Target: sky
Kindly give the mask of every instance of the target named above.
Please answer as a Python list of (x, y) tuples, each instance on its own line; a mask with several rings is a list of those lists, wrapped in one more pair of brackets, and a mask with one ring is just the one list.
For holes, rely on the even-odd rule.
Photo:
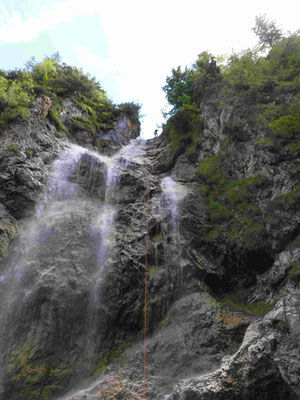
[(300, 0), (214, 0), (61, 0), (0, 0), (0, 68), (7, 69), (23, 68), (28, 60), (33, 57), (40, 61), (58, 51), (63, 62), (82, 69), (98, 80), (110, 99), (116, 104), (133, 101), (142, 105), (142, 136), (146, 139), (152, 137), (155, 129), (160, 129), (164, 121), (161, 110), (167, 111), (168, 107), (162, 87), (173, 68), (191, 66), (202, 51), (208, 51), (215, 55), (227, 54), (256, 46), (257, 39), (251, 29), (255, 23), (255, 16), (264, 14), (285, 32), (289, 31), (294, 32), (300, 28), (299, 16), (300, 12)]

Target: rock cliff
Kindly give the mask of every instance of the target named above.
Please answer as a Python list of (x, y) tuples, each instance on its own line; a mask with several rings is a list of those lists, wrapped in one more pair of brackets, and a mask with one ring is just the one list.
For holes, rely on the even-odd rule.
[[(0, 134), (0, 297), (0, 398), (4, 400), (64, 399), (83, 400), (118, 398), (143, 399), (144, 345), (143, 338), (144, 316), (145, 250), (146, 233), (148, 238), (147, 252), (148, 274), (146, 396), (151, 399), (177, 400), (212, 399), (300, 399), (300, 263), (299, 152), (291, 150), (291, 144), (272, 139), (264, 126), (257, 128), (241, 119), (244, 110), (230, 103), (221, 105), (215, 92), (200, 103), (201, 117), (192, 123), (179, 113), (170, 119), (159, 137), (145, 142), (139, 138), (139, 121), (120, 114), (110, 129), (92, 134), (78, 123), (71, 138), (60, 134), (62, 125), (69, 131), (85, 114), (73, 99), (66, 99), (57, 118), (51, 117), (51, 102), (45, 98), (32, 104), (28, 121), (10, 123)], [(296, 91), (288, 88), (280, 98), (275, 95), (268, 100), (292, 105)], [(149, 225), (146, 231), (147, 203), (151, 166), (155, 162), (149, 192)], [(292, 137), (294, 149), (298, 139)]]

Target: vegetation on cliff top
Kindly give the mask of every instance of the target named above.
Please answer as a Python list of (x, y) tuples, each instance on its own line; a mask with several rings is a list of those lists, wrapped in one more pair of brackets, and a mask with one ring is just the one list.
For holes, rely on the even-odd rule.
[(70, 98), (82, 112), (84, 116), (77, 117), (72, 121), (74, 130), (79, 129), (85, 130), (93, 134), (100, 131), (105, 132), (111, 129), (118, 116), (124, 114), (134, 121), (138, 118), (138, 115), (140, 106), (133, 103), (127, 103), (117, 106), (109, 99), (99, 83), (92, 77), (85, 73), (80, 69), (60, 62), (59, 54), (55, 54), (50, 57), (46, 57), (42, 62), (36, 62), (33, 58), (26, 64), (26, 68), (9, 71), (0, 70), (0, 130), (4, 128), (10, 123), (19, 119), (23, 120), (29, 118), (30, 114), (30, 106), (36, 97), (50, 98), (51, 103), (49, 116), (52, 121), (60, 132), (70, 134), (69, 130), (59, 121), (59, 114), (64, 104), (65, 99)]
[(215, 56), (206, 51), (199, 54), (197, 59), (191, 67), (184, 70), (180, 67), (172, 70), (172, 74), (166, 78), (166, 84), (163, 88), (168, 101), (173, 107), (170, 113), (171, 118), (163, 129), (169, 131), (174, 153), (178, 149), (180, 140), (186, 143), (195, 143), (195, 129), (201, 130), (201, 123), (206, 115), (205, 104), (213, 100), (216, 107), (232, 106), (239, 117), (239, 123), (240, 128), (247, 123), (249, 127), (256, 128), (263, 127), (268, 134), (267, 145), (271, 142), (276, 145), (287, 146), (288, 150), (295, 153), (299, 151), (299, 145), (294, 143), (300, 132), (300, 32), (290, 34), (284, 37), (281, 32), (273, 23), (268, 21), (263, 17), (256, 17), (256, 24), (253, 30), (257, 34), (259, 41), (255, 49), (247, 49), (239, 53), (233, 53), (229, 56)]
[[(254, 252), (263, 247), (265, 251), (270, 226), (277, 221), (275, 210), (284, 206), (278, 197), (263, 204), (261, 200), (272, 185), (271, 178), (266, 175), (263, 169), (251, 173), (246, 164), (244, 170), (238, 169), (239, 158), (236, 152), (247, 147), (247, 152), (257, 152), (262, 149), (277, 155), (284, 159), (296, 161), (300, 154), (300, 31), (284, 36), (274, 23), (267, 20), (265, 16), (256, 17), (256, 23), (253, 29), (258, 38), (258, 42), (255, 48), (225, 56), (216, 56), (206, 51), (202, 52), (191, 67), (173, 69), (163, 89), (172, 108), (167, 123), (163, 126), (164, 133), (171, 143), (168, 162), (172, 162), (178, 154), (185, 152), (194, 161), (199, 160), (197, 175), (199, 182), (199, 190), (206, 203), (211, 223), (202, 232), (202, 238), (219, 249), (221, 244), (235, 249), (240, 248), (247, 265), (251, 265)], [(266, 257), (262, 262), (255, 261), (257, 270), (264, 271), (269, 262)], [(296, 204), (296, 187), (284, 196), (291, 198), (289, 205)], [(287, 241), (294, 239), (286, 237)], [(230, 117), (225, 118), (226, 112)], [(248, 261), (246, 254), (250, 254)]]

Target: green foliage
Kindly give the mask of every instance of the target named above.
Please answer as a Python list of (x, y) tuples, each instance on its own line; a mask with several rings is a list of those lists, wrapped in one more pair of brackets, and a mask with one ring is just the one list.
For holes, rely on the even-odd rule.
[(53, 79), (54, 81), (54, 79), (56, 75), (56, 69), (58, 64), (53, 60), (50, 58), (45, 58), (43, 62), (34, 65), (32, 69), (32, 76), (35, 82), (43, 86), (48, 86)]
[(300, 270), (300, 263), (295, 261), (293, 262), (292, 262), (290, 270), (288, 272), (288, 277), (291, 277), (297, 274)]
[(109, 364), (117, 360), (118, 360), (123, 364), (125, 360), (125, 356), (124, 352), (131, 346), (132, 342), (132, 338), (130, 338), (123, 342), (117, 340), (109, 351), (105, 353), (100, 353), (98, 356), (95, 368), (93, 370), (93, 376), (96, 377), (102, 374), (102, 373), (106, 373), (110, 370), (108, 368)]
[(0, 253), (3, 257), (5, 253), (8, 247), (9, 243), (15, 236), (18, 231), (18, 222), (14, 219), (13, 218), (10, 222), (6, 222), (6, 224), (3, 220), (0, 226)]
[(280, 29), (276, 27), (275, 21), (271, 21), (267, 20), (265, 13), (264, 15), (256, 16), (255, 21), (255, 25), (252, 29), (259, 39), (259, 43), (258, 46), (266, 46), (271, 47), (278, 41), (282, 38), (282, 33)]
[(68, 130), (65, 125), (62, 124), (56, 111), (53, 107), (51, 107), (48, 112), (48, 116), (51, 122), (52, 121), (56, 127), (58, 131), (60, 131), (64, 133), (68, 136), (71, 136), (69, 131)]
[(182, 107), (182, 110), (178, 112), (173, 116), (169, 119), (168, 124), (164, 132), (168, 134), (171, 143), (170, 150), (170, 154), (171, 156), (177, 153), (181, 148), (189, 154), (194, 151), (199, 138), (201, 134), (203, 128), (203, 124), (200, 115), (200, 111), (192, 105)]
[(281, 321), (276, 321), (277, 323), (278, 328), (283, 331), (289, 331), (289, 324), (287, 322), (280, 320)]
[(263, 57), (257, 57), (250, 49), (240, 54), (233, 53), (228, 59), (226, 68), (223, 68), (223, 78), (227, 85), (225, 88), (227, 94), (230, 90), (233, 94), (235, 90), (243, 90), (256, 89), (263, 86), (268, 80), (267, 78), (270, 74), (270, 66), (268, 60)]
[(285, 204), (287, 204), (290, 208), (291, 203), (294, 203), (299, 201), (300, 197), (300, 183), (299, 183), (294, 186), (294, 187), (290, 192), (280, 195), (275, 198), (275, 201), (280, 203), (284, 205)]
[(175, 309), (170, 309), (168, 313), (165, 317), (160, 323), (161, 328), (164, 328), (169, 325), (174, 321), (175, 321), (174, 310)]
[(34, 98), (30, 86), (32, 81), (28, 75), (27, 77), (25, 73), (23, 76), (18, 76), (16, 80), (8, 79), (0, 75), (0, 129), (6, 127), (8, 123), (19, 118), (23, 119), (27, 119), (30, 115), (29, 108), (28, 110), (29, 105)]
[(74, 129), (82, 129), (87, 131), (93, 134), (97, 131), (103, 130), (107, 131), (113, 128), (113, 124), (118, 116), (123, 112), (113, 105), (111, 101), (107, 99), (104, 95), (97, 100), (97, 99), (90, 98), (83, 94), (81, 94), (75, 102), (79, 108), (83, 111), (85, 115), (83, 116), (74, 117), (73, 121), (74, 125)]
[(81, 116), (77, 116), (72, 119), (73, 126), (75, 129), (87, 131), (93, 134), (95, 133), (96, 129), (96, 128), (91, 119), (86, 117)]
[(21, 73), (23, 74), (18, 74), (16, 80), (11, 80), (0, 76), (0, 109), (4, 109), (4, 107), (15, 107), (20, 106), (27, 107), (33, 99), (32, 86), (32, 80), (30, 76), (26, 73)]
[(294, 138), (299, 140), (300, 130), (300, 106), (293, 108), (291, 114), (281, 116), (280, 118), (273, 121), (269, 124), (272, 131), (274, 135), (282, 138), (289, 139)]
[(36, 354), (38, 338), (32, 339), (28, 333), (26, 341), (20, 349), (14, 350), (10, 353), (8, 371), (14, 386), (14, 395), (10, 398), (13, 400), (32, 400), (47, 399), (57, 391), (61, 389), (66, 378), (72, 374), (74, 359), (68, 366), (62, 362), (54, 366), (52, 365), (41, 364), (37, 365), (33, 360)]
[(118, 111), (124, 114), (132, 121), (138, 121), (139, 119), (139, 115), (141, 107), (141, 105), (130, 102), (125, 102), (127, 103), (122, 103), (118, 105)]
[(160, 242), (164, 240), (162, 239), (164, 239), (162, 234), (158, 234), (154, 236), (150, 239), (154, 242)]
[(221, 153), (219, 153), (211, 157), (207, 158), (199, 164), (197, 174), (198, 172), (198, 175), (203, 177), (206, 181), (212, 183), (210, 182), (218, 181), (223, 177), (224, 173), (224, 168), (221, 164)]
[(223, 305), (228, 307), (235, 311), (243, 312), (248, 313), (255, 315), (260, 316), (264, 315), (273, 310), (278, 300), (276, 300), (271, 303), (260, 302), (256, 302), (245, 304), (239, 301), (239, 294), (238, 292), (236, 293), (231, 295), (221, 301)]
[[(261, 222), (261, 212), (257, 205), (249, 203), (249, 200), (255, 198), (255, 195), (265, 179), (263, 174), (257, 174), (244, 179), (237, 180), (233, 180), (227, 177), (222, 161), (226, 157), (227, 141), (225, 141), (217, 154), (204, 160), (199, 164), (198, 171), (198, 175), (206, 184), (199, 187), (200, 192), (205, 199), (213, 226), (213, 228), (207, 231), (205, 236), (207, 240), (213, 241), (221, 235), (226, 237), (229, 242), (238, 244), (244, 247), (251, 247), (260, 240), (264, 228)], [(221, 223), (226, 225), (225, 230), (220, 227)]]
[(19, 147), (16, 145), (12, 144), (8, 146), (7, 146), (5, 150), (6, 151), (12, 151), (18, 153), (19, 153)]
[(270, 137), (264, 137), (260, 139), (259, 140), (254, 142), (254, 146), (258, 148), (261, 147), (266, 147), (272, 145), (272, 138)]
[(74, 103), (81, 109), (84, 115), (74, 119), (74, 130), (83, 129), (92, 133), (110, 130), (119, 115), (124, 114), (137, 121), (140, 106), (132, 103), (125, 103), (117, 107), (110, 101), (101, 87), (100, 83), (78, 68), (70, 66), (60, 62), (60, 58), (58, 54), (54, 54), (52, 57), (47, 57), (41, 62), (36, 62), (33, 58), (28, 62), (25, 70), (16, 70), (7, 72), (2, 70), (0, 72), (0, 129), (5, 127), (10, 123), (18, 119), (26, 119), (30, 117), (30, 112), (29, 107), (36, 96), (48, 96), (52, 102), (52, 106), (49, 110), (48, 115), (49, 119), (54, 123), (58, 131), (70, 136), (74, 131), (70, 128), (70, 132), (60, 121), (58, 113), (63, 105), (65, 98), (71, 98)]
[[(171, 138), (172, 144), (176, 142), (176, 135), (185, 135), (191, 128), (191, 123), (196, 113), (189, 114), (184, 111), (190, 108), (197, 109), (198, 115), (201, 115), (201, 102), (206, 101), (218, 93), (218, 106), (222, 108), (226, 104), (233, 105), (243, 124), (247, 124), (254, 128), (262, 125), (266, 130), (270, 139), (262, 139), (257, 145), (277, 144), (279, 148), (281, 144), (288, 144), (287, 151), (299, 155), (300, 149), (295, 137), (299, 129), (299, 98), (295, 97), (295, 103), (292, 113), (290, 105), (283, 100), (279, 103), (273, 101), (275, 96), (283, 96), (288, 91), (294, 94), (299, 93), (300, 85), (300, 34), (292, 34), (284, 38), (276, 34), (273, 24), (262, 17), (257, 17), (257, 34), (264, 43), (259, 43), (259, 50), (262, 50), (262, 46), (272, 46), (267, 56), (260, 55), (257, 47), (252, 50), (248, 49), (240, 53), (234, 53), (226, 58), (215, 58), (210, 54), (206, 52), (201, 53), (193, 66), (182, 71), (180, 67), (172, 70), (172, 75), (166, 78), (166, 84), (163, 89), (169, 102), (173, 107), (170, 120), (174, 123), (176, 116), (176, 133)], [(292, 143), (278, 142), (278, 135), (290, 135), (293, 131)], [(243, 135), (243, 128), (239, 134)], [(273, 136), (269, 134), (271, 128)]]
[(220, 228), (217, 224), (214, 229), (209, 231), (205, 236), (207, 240), (212, 241), (218, 238), (220, 234)]
[(190, 69), (186, 68), (183, 72), (180, 66), (176, 69), (172, 69), (172, 75), (166, 78), (166, 84), (163, 89), (169, 102), (173, 107), (171, 114), (172, 115), (179, 111), (182, 111), (182, 107), (189, 106), (197, 107), (200, 102), (207, 94), (211, 92), (211, 87), (216, 83), (220, 82), (221, 78), (220, 69), (217, 65), (215, 58), (209, 52), (202, 52), (194, 64)]
[(61, 131), (56, 131), (55, 134), (55, 136), (61, 139), (65, 138), (65, 133)]

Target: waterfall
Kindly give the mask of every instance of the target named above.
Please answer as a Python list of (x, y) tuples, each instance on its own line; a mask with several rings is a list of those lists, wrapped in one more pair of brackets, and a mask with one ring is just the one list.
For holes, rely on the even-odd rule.
[[(106, 280), (116, 260), (115, 247), (115, 219), (121, 209), (123, 192), (130, 198), (135, 196), (131, 189), (134, 179), (141, 179), (139, 190), (144, 188), (143, 181), (147, 177), (143, 168), (137, 171), (137, 167), (144, 165), (145, 142), (141, 140), (134, 140), (112, 157), (104, 156), (76, 145), (69, 145), (52, 164), (41, 200), (37, 205), (33, 217), (22, 222), (18, 235), (13, 244), (6, 263), (6, 268), (0, 277), (0, 319), (0, 364), (7, 366), (14, 359), (14, 363), (9, 373), (6, 367), (0, 373), (0, 394), (2, 382), (7, 381), (9, 374), (18, 374), (20, 362), (17, 353), (20, 349), (31, 348), (31, 352), (23, 355), (27, 366), (37, 371), (41, 360), (55, 370), (56, 364), (52, 362), (53, 347), (60, 349), (55, 361), (64, 357), (69, 360), (68, 351), (72, 348), (78, 359), (85, 358), (85, 368), (89, 369), (95, 357), (93, 352), (99, 349), (106, 328), (105, 324), (109, 317), (106, 313), (107, 292), (112, 283)], [(125, 182), (126, 190), (122, 192)]]
[(97, 301), (99, 296), (103, 279), (105, 264), (112, 261), (112, 250), (114, 243), (114, 218), (116, 211), (116, 201), (115, 197), (116, 191), (116, 187), (119, 182), (123, 170), (129, 169), (135, 165), (143, 162), (144, 152), (144, 141), (136, 139), (137, 140), (131, 140), (130, 144), (122, 148), (117, 154), (106, 160), (107, 166), (105, 177), (105, 189), (104, 204), (97, 217), (95, 223), (92, 227), (91, 231), (91, 235), (97, 244), (97, 249), (96, 251), (98, 267), (99, 271), (97, 275), (96, 282), (94, 286), (94, 300)]
[(179, 186), (172, 178), (168, 176), (163, 179), (161, 183), (162, 193), (161, 201), (161, 205), (164, 211), (165, 215), (171, 214), (172, 225), (174, 233), (178, 233), (179, 227), (179, 218), (178, 214), (179, 196), (178, 197)]
[(62, 154), (55, 160), (53, 164), (53, 168), (48, 181), (47, 188), (45, 192), (44, 199), (41, 204), (36, 207), (36, 212), (37, 216), (41, 215), (44, 209), (50, 202), (54, 200), (61, 201), (65, 200), (70, 199), (75, 195), (76, 191), (76, 185), (68, 181), (69, 180), (77, 164), (84, 153), (87, 153), (87, 149), (85, 149), (77, 145), (71, 145), (70, 148), (62, 152)]
[[(165, 230), (162, 232), (164, 237), (164, 258), (166, 263), (165, 266), (167, 274), (167, 278), (170, 283), (170, 289), (172, 289), (175, 282), (177, 296), (180, 292), (182, 283), (182, 272), (180, 260), (182, 247), (180, 239), (179, 221), (180, 209), (180, 203), (187, 194), (187, 189), (179, 183), (174, 181), (170, 176), (168, 176), (162, 179), (161, 184), (162, 193), (160, 199), (160, 208), (166, 221)], [(155, 246), (155, 250), (157, 253), (157, 243)]]
[(165, 217), (170, 216), (171, 219), (172, 233), (176, 240), (179, 241), (179, 203), (183, 200), (187, 193), (187, 189), (179, 183), (174, 181), (171, 177), (168, 176), (162, 179), (161, 184), (162, 193), (160, 201), (160, 206), (163, 212)]
[(10, 278), (20, 283), (26, 272), (30, 267), (30, 262), (35, 256), (36, 247), (46, 241), (53, 232), (55, 223), (64, 211), (64, 202), (70, 200), (75, 196), (77, 189), (76, 184), (70, 182), (69, 179), (81, 157), (88, 150), (76, 145), (71, 145), (69, 148), (62, 152), (60, 156), (55, 160), (52, 167), (43, 199), (36, 207), (35, 214), (32, 219), (20, 232), (20, 241), (18, 254), (14, 256), (15, 265), (0, 277), (0, 282)]

